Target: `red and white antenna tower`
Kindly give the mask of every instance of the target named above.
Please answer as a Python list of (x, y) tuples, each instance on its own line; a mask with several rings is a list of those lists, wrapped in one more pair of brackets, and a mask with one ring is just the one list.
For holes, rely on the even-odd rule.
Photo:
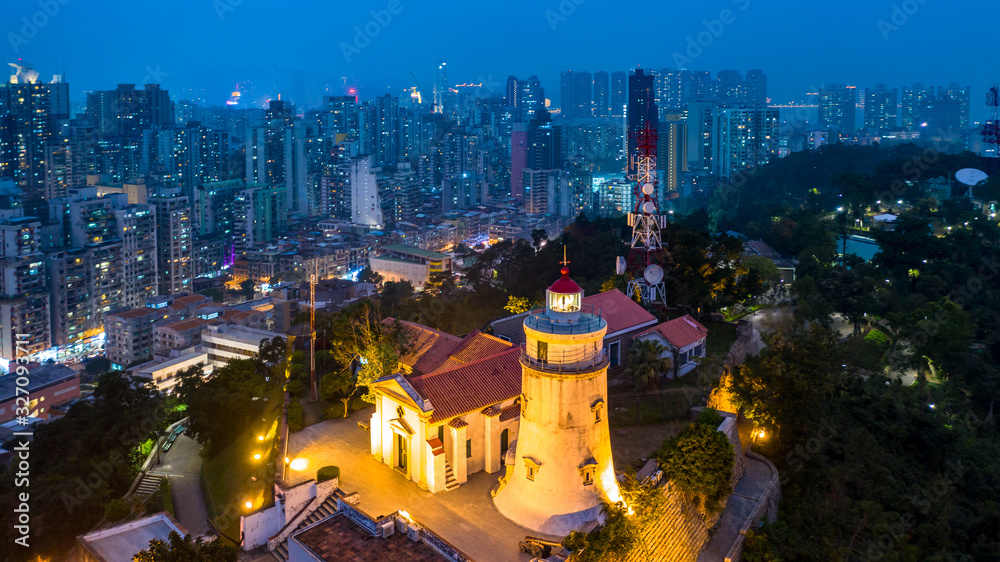
[(636, 162), (636, 173), (632, 178), (635, 183), (633, 195), (635, 203), (633, 211), (628, 215), (628, 223), (633, 229), (632, 240), (627, 262), (627, 270), (633, 279), (628, 284), (629, 297), (638, 296), (642, 303), (648, 305), (654, 303), (664, 304), (664, 271), (662, 267), (664, 250), (660, 230), (666, 225), (667, 217), (659, 213), (657, 194), (657, 174), (656, 159), (658, 139), (657, 132), (647, 120), (645, 127), (638, 135)]

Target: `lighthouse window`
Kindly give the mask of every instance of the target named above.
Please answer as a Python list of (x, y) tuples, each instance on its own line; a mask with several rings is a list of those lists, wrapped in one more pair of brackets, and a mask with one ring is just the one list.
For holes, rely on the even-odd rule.
[(584, 484), (585, 486), (594, 484), (593, 483), (593, 472), (589, 470), (585, 472), (584, 477)]
[(543, 342), (539, 341), (537, 344), (538, 361), (543, 362), (547, 362), (548, 350), (548, 342)]

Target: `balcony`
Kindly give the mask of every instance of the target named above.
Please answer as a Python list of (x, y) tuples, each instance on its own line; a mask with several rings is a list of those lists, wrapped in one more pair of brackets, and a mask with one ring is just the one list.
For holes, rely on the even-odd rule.
[(606, 327), (606, 321), (602, 320), (602, 310), (589, 304), (582, 304), (578, 320), (570, 322), (554, 320), (545, 315), (546, 309), (542, 308), (533, 310), (529, 313), (525, 321), (525, 326), (531, 329), (545, 333), (567, 335), (592, 333)]
[(521, 363), (527, 367), (548, 372), (566, 373), (570, 374), (595, 371), (608, 365), (608, 358), (603, 348), (578, 350), (570, 352), (548, 352), (544, 358), (535, 357), (529, 354), (526, 348), (522, 348), (520, 356)]

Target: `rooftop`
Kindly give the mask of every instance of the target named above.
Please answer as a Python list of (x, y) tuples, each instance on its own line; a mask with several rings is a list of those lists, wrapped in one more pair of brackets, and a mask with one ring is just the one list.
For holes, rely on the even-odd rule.
[(338, 512), (332, 516), (303, 531), (293, 535), (292, 539), (304, 546), (320, 559), (326, 561), (356, 561), (360, 562), (376, 560), (381, 562), (410, 561), (420, 562), (429, 561), (437, 562), (444, 559), (438, 552), (423, 542), (411, 542), (404, 533), (395, 533), (386, 539), (374, 538), (369, 532)]
[(430, 401), (434, 408), (430, 422), (435, 423), (485, 408), (520, 395), (522, 372), (520, 361), (520, 347), (453, 368), (411, 378), (410, 382), (419, 394)]
[(448, 359), (448, 355), (462, 342), (461, 338), (412, 322), (387, 318), (382, 323), (387, 326), (397, 321), (401, 324), (403, 331), (411, 339), (408, 343), (408, 351), (400, 358), (400, 362), (412, 370), (422, 373), (428, 373), (435, 370)]
[(677, 349), (696, 343), (707, 336), (707, 328), (688, 314), (681, 317), (662, 323), (638, 335), (639, 337), (653, 333), (657, 333)]
[(432, 259), (441, 259), (450, 257), (447, 254), (426, 250), (413, 246), (401, 244), (385, 245), (383, 249), (389, 252), (393, 252), (412, 255)]
[[(64, 365), (51, 363), (35, 363), (27, 365), (29, 372), (27, 390), (31, 393), (51, 385), (77, 378), (77, 373), (72, 369)], [(0, 376), (0, 400), (8, 400), (16, 395), (16, 377), (10, 375)]]
[(608, 335), (624, 331), (628, 331), (656, 323), (656, 317), (642, 307), (619, 290), (614, 288), (612, 290), (584, 297), (582, 302), (600, 309), (602, 318), (608, 323), (607, 333)]
[(109, 562), (130, 562), (137, 553), (147, 548), (152, 539), (168, 540), (171, 531), (175, 531), (183, 536), (187, 532), (171, 517), (165, 512), (103, 530), (97, 531), (78, 537), (80, 544), (98, 560)]
[(147, 307), (140, 307), (109, 314), (107, 315), (110, 317), (116, 317), (124, 319), (133, 319), (140, 318), (147, 315), (154, 314), (158, 314), (158, 311)]

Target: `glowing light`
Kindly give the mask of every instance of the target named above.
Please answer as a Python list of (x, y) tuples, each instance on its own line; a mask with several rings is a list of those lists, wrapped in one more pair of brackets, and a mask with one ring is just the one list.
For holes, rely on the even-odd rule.
[(259, 435), (258, 437), (258, 441), (264, 441), (264, 437), (263, 435)]
[(245, 502), (245, 507), (248, 509), (252, 509), (253, 505), (253, 503), (249, 500)]
[(259, 453), (257, 453), (253, 455), (254, 460), (260, 460), (261, 458), (261, 454)]
[(412, 522), (412, 519), (410, 515), (407, 511), (400, 509), (398, 512), (400, 516)]
[(284, 462), (286, 463), (284, 464), (289, 464), (291, 462), (289, 458), (290, 457), (285, 457)]
[(297, 458), (291, 461), (290, 466), (293, 470), (300, 471), (305, 470), (308, 466), (308, 460), (301, 458)]
[[(620, 502), (625, 503), (619, 487), (617, 479), (613, 467), (610, 463), (601, 475), (600, 479), (601, 487), (608, 499), (612, 503), (616, 503)], [(635, 513), (631, 507), (625, 504), (628, 515)]]

